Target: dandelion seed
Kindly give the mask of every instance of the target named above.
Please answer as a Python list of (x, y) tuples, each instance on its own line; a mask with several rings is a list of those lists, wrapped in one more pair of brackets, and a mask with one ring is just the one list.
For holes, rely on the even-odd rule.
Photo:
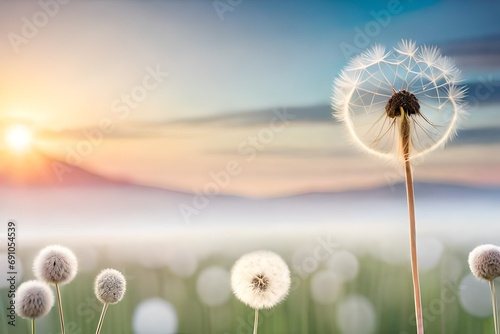
[(265, 308), (272, 308), (286, 297), (289, 291), (291, 282), (290, 276), (290, 272), (286, 264), (280, 256), (270, 251), (256, 251), (244, 255), (236, 262), (231, 271), (231, 284), (233, 292), (238, 299), (255, 310), (254, 333), (257, 334), (258, 320), (258, 310)]
[(498, 315), (494, 281), (494, 279), (500, 276), (500, 247), (489, 244), (478, 246), (471, 251), (468, 258), (469, 267), (473, 275), (480, 280), (484, 280), (489, 282), (493, 308), (495, 332), (497, 334), (499, 333)]
[[(398, 116), (400, 106), (404, 108), (409, 124), (409, 146), (408, 159), (419, 157), (444, 145), (455, 133), (461, 119), (466, 112), (463, 100), (466, 89), (457, 85), (460, 80), (460, 73), (451, 59), (442, 55), (436, 47), (417, 47), (415, 42), (403, 40), (393, 50), (386, 52), (382, 46), (377, 45), (353, 58), (334, 83), (332, 105), (335, 117), (344, 123), (356, 146), (371, 153), (384, 158), (401, 160), (401, 134), (398, 128), (398, 123), (394, 116)], [(390, 98), (400, 103), (393, 103), (389, 111), (387, 105)], [(406, 103), (414, 107), (409, 110), (405, 109)]]
[(103, 302), (103, 307), (100, 319), (97, 327), (96, 334), (99, 334), (102, 328), (104, 318), (109, 304), (115, 304), (122, 300), (126, 290), (126, 280), (122, 273), (114, 269), (104, 269), (96, 278), (94, 288), (95, 294), (99, 301)]
[(76, 275), (78, 267), (78, 263), (76, 257), (72, 251), (65, 247), (54, 245), (42, 249), (34, 260), (33, 268), (35, 275), (38, 279), (47, 283), (55, 285), (57, 295), (62, 334), (65, 333), (64, 319), (60, 289), (60, 285), (66, 284), (72, 281)]
[(463, 100), (466, 90), (456, 85), (459, 81), (459, 71), (450, 59), (441, 55), (440, 51), (435, 47), (417, 47), (414, 42), (402, 40), (394, 50), (386, 52), (384, 47), (377, 45), (353, 58), (334, 83), (332, 106), (335, 110), (333, 115), (344, 123), (350, 135), (352, 142), (364, 150), (381, 157), (403, 162), (404, 164), (410, 226), (410, 249), (417, 329), (418, 334), (424, 334), (423, 317), (420, 294), (416, 241), (416, 228), (412, 171), (410, 161), (442, 146), (454, 135), (458, 124), (465, 111)]
[(23, 318), (31, 319), (32, 329), (32, 333), (35, 334), (35, 319), (47, 315), (53, 306), (54, 304), (54, 296), (48, 285), (42, 282), (33, 280), (22, 283), (16, 291), (15, 304), (15, 310), (18, 315)]

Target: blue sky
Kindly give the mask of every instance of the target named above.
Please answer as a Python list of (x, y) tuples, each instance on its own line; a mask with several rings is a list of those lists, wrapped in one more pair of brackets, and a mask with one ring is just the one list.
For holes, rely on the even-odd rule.
[[(111, 122), (113, 128), (82, 162), (81, 166), (111, 177), (124, 177), (139, 182), (189, 191), (206, 183), (209, 172), (223, 168), (228, 160), (240, 157), (238, 147), (269, 122), (263, 117), (264, 124), (247, 123), (249, 113), (272, 115), (272, 109), (301, 108), (306, 115), (309, 109), (319, 121), (295, 122), (260, 152), (259, 156), (227, 191), (231, 193), (259, 195), (263, 186), (274, 180), (278, 194), (308, 190), (326, 191), (381, 184), (384, 177), (366, 180), (344, 172), (358, 169), (347, 167), (366, 157), (349, 150), (341, 130), (333, 119), (329, 119), (332, 82), (347, 61), (346, 47), (360, 50), (373, 43), (382, 43), (390, 47), (403, 38), (416, 40), (420, 44), (435, 44), (455, 60), (463, 72), (465, 82), (479, 82), (488, 76), (496, 84), (500, 79), (499, 47), (500, 25), (498, 21), (499, 1), (256, 1), (242, 0), (221, 15), (212, 1), (73, 1), (59, 5), (55, 14), (21, 45), (13, 46), (12, 35), (22, 36), (26, 20), (30, 22), (43, 10), (39, 2), (0, 2), (0, 56), (0, 97), (1, 123), (7, 126), (16, 122), (27, 123), (43, 140), (43, 149), (63, 160), (86, 138), (84, 132), (99, 129), (103, 120)], [(498, 127), (498, 112), (491, 106), (498, 91), (497, 86), (492, 86), (495, 93), (480, 101), (477, 112), (472, 112), (466, 127)], [(136, 106), (127, 109), (122, 97), (130, 94), (155, 70), (166, 74)], [(239, 117), (240, 127), (215, 124), (208, 120), (221, 114)], [(460, 176), (449, 179), (446, 172), (434, 170), (423, 176), (427, 180), (460, 182)], [(487, 159), (497, 147), (491, 146), (479, 156), (478, 165), (498, 164)], [(382, 171), (385, 167), (374, 159), (373, 168)], [(311, 154), (324, 158), (306, 164)], [(250, 191), (247, 187), (256, 181), (259, 186)], [(126, 108), (126, 114), (118, 112), (117, 107)], [(188, 119), (195, 122), (174, 122)]]
[[(169, 82), (153, 93), (135, 117), (147, 119), (169, 119), (202, 116), (208, 113), (231, 112), (288, 105), (297, 106), (329, 103), (332, 80), (347, 60), (340, 47), (343, 43), (362, 50), (364, 45), (355, 42), (357, 32), (379, 27), (366, 41), (391, 45), (403, 38), (411, 38), (421, 43), (443, 44), (498, 34), (500, 30), (496, 14), (500, 10), (498, 2), (446, 1), (367, 1), (363, 2), (331, 1), (310, 2), (302, 1), (244, 1), (224, 13), (222, 22), (212, 1), (182, 1), (114, 2), (94, 1), (90, 3), (76, 1), (61, 6), (60, 11), (28, 44), (20, 46), (17, 54), (13, 51), (8, 39), (3, 39), (1, 57), (10, 68), (19, 69), (19, 84), (23, 84), (33, 72), (45, 76), (37, 80), (40, 85), (51, 84), (65, 93), (70, 81), (75, 102), (87, 102), (88, 109), (81, 110), (83, 106), (61, 105), (58, 117), (80, 113), (80, 122), (94, 114), (99, 116), (106, 112), (113, 97), (133, 86), (146, 67), (159, 65), (170, 74)], [(34, 1), (31, 5), (2, 2), (4, 17), (0, 29), (5, 36), (10, 32), (19, 33), (22, 27), (22, 17), (29, 18), (41, 8)], [(374, 18), (382, 12), (389, 12), (392, 7), (393, 13), (387, 26)], [(89, 103), (82, 90), (92, 94), (94, 103)], [(48, 72), (56, 73), (60, 82), (55, 82)], [(27, 66), (33, 71), (22, 73)], [(56, 94), (49, 90), (47, 94)]]

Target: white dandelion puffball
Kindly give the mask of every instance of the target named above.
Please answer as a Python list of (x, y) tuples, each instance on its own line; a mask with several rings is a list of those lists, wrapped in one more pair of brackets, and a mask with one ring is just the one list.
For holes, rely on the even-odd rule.
[(125, 293), (126, 289), (126, 280), (122, 273), (114, 269), (105, 269), (100, 272), (96, 278), (94, 287), (94, 291), (96, 296), (102, 303), (107, 304), (115, 304), (119, 302), (123, 297)]
[(42, 282), (33, 280), (22, 283), (17, 289), (15, 299), (15, 312), (21, 317), (31, 319), (42, 317), (48, 314), (48, 313), (54, 304), (54, 296), (52, 291), (48, 285)]
[(340, 75), (334, 82), (332, 104), (335, 117), (344, 123), (353, 142), (357, 146), (371, 153), (387, 159), (401, 158), (400, 137), (397, 124), (400, 118), (409, 117), (410, 133), (409, 159), (415, 158), (442, 146), (454, 135), (460, 119), (465, 113), (464, 99), (466, 90), (458, 85), (460, 72), (449, 57), (443, 56), (437, 48), (425, 46), (417, 47), (414, 42), (402, 40), (393, 50), (386, 51), (385, 47), (377, 45), (352, 58), (350, 62), (342, 71)]
[(494, 245), (488, 244), (486, 245), (481, 245), (473, 249), (470, 253), (468, 259), (469, 266), (472, 273), (476, 278), (483, 280), (490, 281), (500, 276), (500, 248)]
[(255, 309), (271, 308), (280, 302), (285, 298), (289, 291), (291, 283), (289, 268), (280, 256), (270, 251), (261, 250), (249, 253), (242, 256), (234, 265), (231, 272), (231, 286), (234, 294), (240, 301)]
[(33, 268), (35, 275), (39, 280), (54, 284), (65, 284), (70, 282), (76, 275), (78, 267), (78, 263), (76, 257), (72, 251), (65, 247), (54, 245), (45, 248), (40, 251), (34, 261)]

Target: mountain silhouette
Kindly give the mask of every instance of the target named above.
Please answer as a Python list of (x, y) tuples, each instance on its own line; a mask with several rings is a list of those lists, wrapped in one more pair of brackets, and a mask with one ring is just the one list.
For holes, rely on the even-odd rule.
[[(60, 226), (84, 226), (88, 225), (111, 226), (176, 226), (221, 224), (226, 225), (307, 224), (324, 223), (332, 224), (357, 223), (399, 223), (407, 220), (405, 187), (402, 182), (384, 184), (379, 187), (343, 192), (307, 193), (275, 198), (250, 198), (220, 194), (216, 196), (188, 193), (136, 184), (122, 180), (109, 179), (77, 166), (71, 165), (42, 153), (34, 151), (27, 154), (17, 156), (1, 152), (0, 173), (0, 219), (17, 219), (27, 225)], [(415, 187), (417, 214), (425, 221), (460, 221), (476, 217), (478, 212), (490, 212), (487, 221), (500, 218), (497, 211), (491, 211), (500, 200), (500, 190), (496, 188), (478, 188), (449, 184), (439, 184), (416, 182)]]
[(51, 157), (37, 150), (33, 150), (20, 154), (0, 150), (0, 186), (5, 187), (63, 187), (86, 186), (119, 185), (129, 183), (123, 180), (113, 180), (100, 176), (82, 168)]

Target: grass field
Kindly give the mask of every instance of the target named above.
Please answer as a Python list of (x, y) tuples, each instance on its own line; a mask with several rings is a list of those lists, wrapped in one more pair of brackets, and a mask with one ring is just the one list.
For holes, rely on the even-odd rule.
[[(94, 333), (102, 307), (93, 294), (93, 280), (101, 268), (113, 267), (123, 272), (127, 280), (127, 292), (122, 302), (109, 307), (101, 333), (200, 333), (204, 334), (251, 333), (253, 322), (253, 311), (235, 299), (229, 291), (228, 272), (218, 281), (197, 282), (204, 269), (213, 267), (229, 270), (236, 259), (246, 251), (257, 248), (269, 248), (282, 255), (292, 272), (292, 289), (287, 299), (273, 309), (261, 311), (259, 334), (327, 334), (338, 333), (355, 334), (372, 333), (395, 334), (415, 333), (411, 276), (404, 239), (400, 246), (387, 247), (388, 241), (367, 238), (334, 244), (324, 235), (302, 235), (298, 233), (289, 238), (279, 238), (279, 243), (273, 242), (273, 235), (269, 233), (261, 237), (255, 234), (243, 237), (221, 237), (217, 240), (185, 238), (175, 237), (160, 243), (161, 238), (148, 241), (131, 240), (85, 247), (73, 241), (75, 252), (80, 261), (80, 270), (75, 280), (62, 288), (63, 301), (67, 333)], [(421, 248), (422, 262), (421, 279), (425, 326), (428, 333), (494, 333), (489, 296), (482, 298), (488, 284), (466, 285), (469, 272), (466, 261), (469, 250), (436, 242), (439, 247)], [(170, 303), (175, 310), (175, 314), (160, 315), (160, 310), (147, 312), (151, 318), (135, 324), (138, 304), (149, 299)], [(56, 334), (60, 332), (57, 309), (55, 307), (47, 317), (38, 321), (38, 333)], [(24, 264), (23, 281), (34, 277), (30, 271), (31, 262), (39, 247), (23, 244), (19, 262)], [(17, 317), (16, 327), (8, 326), (3, 315), (0, 333), (30, 333), (29, 321)], [(2, 315), (9, 300), (6, 288), (0, 290)]]

